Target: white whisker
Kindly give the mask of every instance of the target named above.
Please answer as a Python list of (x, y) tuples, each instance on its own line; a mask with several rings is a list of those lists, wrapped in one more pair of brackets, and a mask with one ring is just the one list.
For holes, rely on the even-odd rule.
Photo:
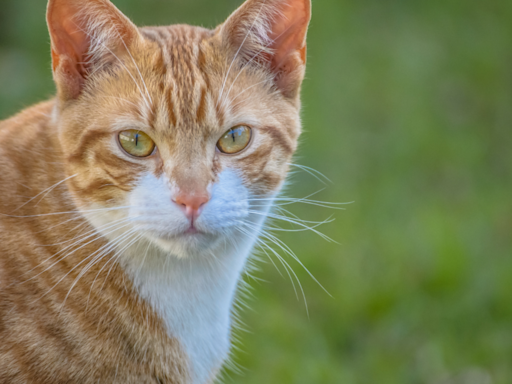
[(75, 177), (79, 174), (74, 174), (74, 175), (67, 177), (51, 186), (30, 199), (26, 202), (17, 208), (13, 211), (11, 212), (16, 212), (24, 206), (28, 204), (35, 199), (41, 195), (44, 194), (42, 198), (40, 199), (36, 205), (42, 200), (54, 189), (58, 186), (70, 179)]
[(292, 166), (300, 169), (308, 173), (324, 184), (325, 184), (325, 181), (332, 183), (332, 181), (326, 176), (313, 168), (307, 166), (291, 163), (286, 163), (290, 166)]
[(93, 239), (68, 253), (58, 260), (39, 273), (32, 277), (18, 284), (23, 284), (36, 278), (66, 258), (75, 253), (84, 247), (96, 241), (104, 236), (114, 232), (120, 229), (120, 228), (115, 228), (120, 224), (123, 224), (122, 228), (131, 225), (131, 223), (125, 224), (123, 220), (110, 225), (107, 229), (114, 227), (115, 229), (109, 232), (103, 233), (98, 230), (90, 231), (91, 232), (95, 232), (90, 235), (77, 241), (69, 246), (66, 247), (43, 261), (29, 271), (25, 272), (22, 276), (26, 274), (50, 260), (66, 250), (71, 248), (75, 245), (79, 244), (83, 241), (93, 236), (95, 236)]

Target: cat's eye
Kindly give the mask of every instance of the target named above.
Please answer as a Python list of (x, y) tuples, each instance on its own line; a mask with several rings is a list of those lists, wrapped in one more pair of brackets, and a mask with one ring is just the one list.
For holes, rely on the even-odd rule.
[(241, 151), (247, 147), (250, 142), (252, 134), (251, 128), (244, 126), (237, 126), (229, 130), (221, 137), (217, 143), (217, 147), (222, 153), (229, 154), (235, 154)]
[(136, 157), (146, 157), (152, 154), (155, 149), (155, 144), (151, 138), (146, 134), (138, 130), (127, 130), (119, 133), (119, 142), (122, 148), (129, 154)]

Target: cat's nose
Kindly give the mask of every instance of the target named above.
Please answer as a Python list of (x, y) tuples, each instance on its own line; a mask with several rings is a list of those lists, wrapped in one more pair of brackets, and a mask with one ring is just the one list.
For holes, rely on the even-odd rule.
[(193, 220), (199, 216), (203, 207), (211, 198), (206, 194), (200, 194), (180, 193), (173, 199), (175, 203), (181, 207), (189, 219)]

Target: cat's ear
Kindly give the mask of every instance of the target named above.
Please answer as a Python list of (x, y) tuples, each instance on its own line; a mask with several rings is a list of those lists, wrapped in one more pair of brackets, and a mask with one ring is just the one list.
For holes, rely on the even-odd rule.
[(135, 25), (125, 16), (108, 0), (49, 0), (47, 12), (47, 19), (51, 40), (51, 47), (54, 76), (60, 97), (66, 99), (72, 99), (79, 96), (89, 75), (116, 60), (120, 52), (126, 51), (133, 41), (138, 38), (138, 31)]
[(247, 62), (254, 62), (268, 66), (275, 78), (276, 85), (286, 97), (295, 98), (299, 95), (300, 86), (304, 77), (306, 58), (306, 35), (311, 16), (311, 0), (247, 0), (239, 9), (235, 11), (221, 27), (222, 38), (229, 44), (232, 51)]

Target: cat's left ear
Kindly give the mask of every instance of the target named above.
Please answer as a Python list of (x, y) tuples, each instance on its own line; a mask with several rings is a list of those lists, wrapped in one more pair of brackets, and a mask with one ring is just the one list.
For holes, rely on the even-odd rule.
[(298, 97), (302, 81), (304, 77), (306, 60), (306, 37), (311, 15), (311, 0), (247, 0), (239, 9), (234, 12), (220, 28), (220, 32), (224, 41), (228, 43), (233, 53), (247, 62), (263, 64), (267, 66), (273, 75), (277, 86), (285, 96), (294, 99)]
[(47, 21), (51, 38), (51, 45), (54, 76), (60, 99), (73, 99), (79, 96), (90, 74), (107, 66), (126, 53), (127, 49), (139, 36), (136, 26), (125, 16), (108, 0), (49, 0), (47, 11)]

